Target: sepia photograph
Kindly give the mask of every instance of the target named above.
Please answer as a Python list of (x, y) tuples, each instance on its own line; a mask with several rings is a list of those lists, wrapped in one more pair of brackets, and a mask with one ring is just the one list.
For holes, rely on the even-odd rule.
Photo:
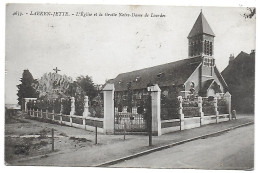
[(193, 169), (214, 170), (254, 170), (255, 142), (255, 64), (256, 42), (256, 7), (150, 5), (58, 4), (6, 3), (5, 21), (5, 81), (4, 162), (6, 166), (100, 167), (111, 168)]

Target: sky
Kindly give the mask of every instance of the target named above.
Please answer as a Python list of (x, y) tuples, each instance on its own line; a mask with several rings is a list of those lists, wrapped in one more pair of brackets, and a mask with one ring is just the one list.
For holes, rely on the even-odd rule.
[[(38, 79), (45, 73), (52, 72), (56, 66), (60, 69), (60, 74), (66, 74), (74, 79), (78, 76), (83, 75), (87, 75), (92, 76), (94, 82), (98, 84), (104, 84), (106, 79), (115, 78), (118, 74), (188, 58), (188, 42), (187, 37), (201, 10), (216, 36), (214, 45), (216, 64), (220, 72), (228, 65), (229, 55), (233, 54), (236, 56), (242, 51), (249, 53), (255, 48), (255, 18), (249, 20), (242, 17), (242, 15), (247, 9), (236, 7), (187, 7), (165, 6), (136, 6), (80, 5), (39, 5), (17, 4), (9, 4), (6, 9), (6, 38), (5, 47), (6, 51), (5, 66), (6, 70), (5, 81), (5, 103), (17, 103), (17, 88), (24, 69), (29, 69), (34, 78)], [(80, 16), (59, 16), (61, 17), (28, 15), (18, 16), (12, 14), (17, 11), (30, 14), (39, 11), (66, 11), (72, 14), (83, 11), (94, 14), (91, 16), (84, 17)], [(123, 17), (93, 16), (96, 13), (111, 13), (162, 14), (167, 17)]]

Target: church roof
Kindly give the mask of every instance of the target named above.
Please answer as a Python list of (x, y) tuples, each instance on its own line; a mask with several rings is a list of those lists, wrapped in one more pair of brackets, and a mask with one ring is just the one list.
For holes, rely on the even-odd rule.
[(188, 36), (188, 38), (198, 35), (203, 34), (207, 34), (212, 36), (216, 36), (215, 35), (212, 30), (210, 26), (207, 21), (202, 12), (201, 12), (191, 30)]
[(153, 84), (157, 84), (161, 87), (166, 86), (179, 85), (184, 84), (191, 75), (200, 64), (201, 62), (201, 57), (195, 57), (193, 58), (185, 59), (178, 61), (161, 65), (134, 71), (126, 73), (121, 73), (114, 79), (106, 83), (114, 83), (115, 87), (115, 91), (122, 91), (127, 90), (127, 86), (131, 83), (131, 88), (134, 89), (142, 89), (147, 88), (147, 84), (151, 83)]

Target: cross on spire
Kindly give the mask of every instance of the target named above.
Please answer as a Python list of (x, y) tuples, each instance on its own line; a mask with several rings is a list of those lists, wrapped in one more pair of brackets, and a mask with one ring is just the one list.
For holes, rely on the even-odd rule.
[(57, 72), (62, 70), (60, 70), (56, 67), (55, 69), (52, 69), (56, 72), (54, 73), (59, 73)]

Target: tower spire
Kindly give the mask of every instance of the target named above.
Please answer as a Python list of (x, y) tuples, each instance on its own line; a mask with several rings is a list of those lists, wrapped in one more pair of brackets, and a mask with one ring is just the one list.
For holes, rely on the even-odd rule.
[(213, 51), (214, 39), (215, 35), (207, 21), (202, 12), (202, 8), (201, 11), (188, 36), (189, 44), (189, 57), (200, 56), (202, 55), (213, 56)]

